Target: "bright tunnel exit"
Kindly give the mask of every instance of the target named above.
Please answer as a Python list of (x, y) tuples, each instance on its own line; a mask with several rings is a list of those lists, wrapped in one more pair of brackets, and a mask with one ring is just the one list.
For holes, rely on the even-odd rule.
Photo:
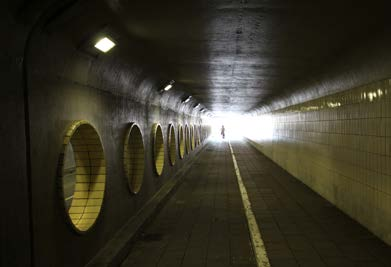
[[(206, 122), (211, 128), (211, 134), (210, 138), (215, 141), (234, 140), (241, 140), (245, 137), (255, 140), (268, 140), (272, 138), (273, 134), (273, 124), (272, 117), (268, 115), (262, 115), (258, 116), (252, 115), (246, 115), (228, 112), (227, 113), (223, 113), (210, 117), (206, 117)], [(222, 133), (222, 129), (223, 125), (224, 127), (225, 138), (223, 138)]]

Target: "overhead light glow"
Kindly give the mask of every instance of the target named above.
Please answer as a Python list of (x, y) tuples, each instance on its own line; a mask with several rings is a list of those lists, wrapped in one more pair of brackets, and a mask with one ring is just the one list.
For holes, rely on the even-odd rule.
[(264, 142), (271, 142), (275, 128), (273, 118), (269, 115), (265, 115), (255, 116), (232, 113), (233, 112), (225, 112), (216, 116), (212, 116), (208, 115), (205, 119), (205, 123), (210, 125), (212, 130), (211, 135), (212, 140), (223, 141), (221, 134), (221, 129), (224, 124), (226, 140), (239, 140), (243, 138), (243, 137), (247, 137), (253, 140), (261, 140)]
[(193, 107), (195, 108), (195, 109), (199, 107), (200, 105), (200, 103), (199, 103)]
[(184, 103), (188, 103), (191, 99), (193, 97), (190, 96), (186, 98), (183, 102)]
[(175, 82), (176, 81), (172, 80), (169, 82), (170, 83), (166, 85), (163, 90), (165, 91), (169, 91), (173, 86), (173, 85)]
[(168, 84), (164, 89), (164, 91), (166, 91), (170, 90), (173, 86), (170, 84)]
[(116, 44), (113, 41), (106, 37), (105, 37), (101, 39), (95, 44), (95, 48), (96, 48), (105, 53), (112, 49)]

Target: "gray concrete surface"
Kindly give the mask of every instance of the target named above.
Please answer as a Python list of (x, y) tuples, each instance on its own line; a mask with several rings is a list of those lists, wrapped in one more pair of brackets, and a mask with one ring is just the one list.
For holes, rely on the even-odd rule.
[[(367, 230), (278, 166), (247, 143), (232, 142), (233, 150), (257, 220), (269, 260), (272, 267), (317, 266), (343, 267), (352, 266), (391, 266), (391, 248)], [(184, 182), (150, 225), (145, 229), (144, 233), (134, 245), (121, 267), (139, 266), (256, 266), (249, 238), (249, 234), (234, 170), (231, 156), (227, 142), (209, 142), (196, 165), (191, 168)]]

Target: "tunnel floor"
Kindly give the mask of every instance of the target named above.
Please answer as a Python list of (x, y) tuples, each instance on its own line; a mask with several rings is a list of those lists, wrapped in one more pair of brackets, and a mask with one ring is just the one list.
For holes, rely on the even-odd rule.
[[(271, 266), (309, 266), (313, 267), (324, 266), (391, 266), (391, 248), (360, 225), (285, 171), (245, 142), (236, 141), (231, 143), (262, 237)], [(183, 182), (152, 222), (147, 226), (123, 263), (122, 267), (133, 266), (216, 266), (257, 266), (251, 244), (249, 232), (229, 146), (228, 142), (209, 142), (189, 171)]]

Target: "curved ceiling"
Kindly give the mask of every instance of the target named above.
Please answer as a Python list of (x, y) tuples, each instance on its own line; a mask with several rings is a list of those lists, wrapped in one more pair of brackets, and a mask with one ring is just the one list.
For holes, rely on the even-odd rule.
[(386, 16), (385, 5), (360, 5), (359, 1), (323, 1), (315, 3), (311, 1), (274, 1), (238, 0), (201, 1), (157, 1), (152, 4), (148, 1), (121, 1), (109, 2), (110, 6), (120, 17), (129, 34), (145, 44), (146, 51), (145, 55), (149, 60), (160, 62), (161, 75), (177, 81), (185, 91), (194, 96), (210, 109), (214, 111), (249, 111), (275, 98), (309, 77), (327, 71), (327, 67), (349, 51), (350, 47), (358, 46), (361, 40), (376, 33), (384, 28)]
[[(78, 43), (90, 34), (104, 29), (114, 35), (121, 53), (116, 53), (124, 60), (139, 62), (163, 84), (172, 79), (176, 81), (173, 91), (180, 96), (192, 95), (195, 102), (200, 102), (208, 109), (217, 112), (223, 111), (242, 112), (252, 111), (301, 90), (300, 86), (330, 72), (336, 62), (344, 58), (350, 50), (385, 29), (388, 9), (386, 1), (368, 6), (357, 1), (320, 1), (315, 4), (311, 1), (281, 0), (277, 1), (263, 0), (247, 0), (141, 1), (108, 0), (102, 1), (84, 1), (84, 6), (79, 13), (71, 11), (66, 21), (73, 21), (68, 28), (69, 35)], [(82, 10), (89, 10), (90, 15), (87, 22)], [(62, 22), (58, 22), (52, 27), (56, 28)]]

